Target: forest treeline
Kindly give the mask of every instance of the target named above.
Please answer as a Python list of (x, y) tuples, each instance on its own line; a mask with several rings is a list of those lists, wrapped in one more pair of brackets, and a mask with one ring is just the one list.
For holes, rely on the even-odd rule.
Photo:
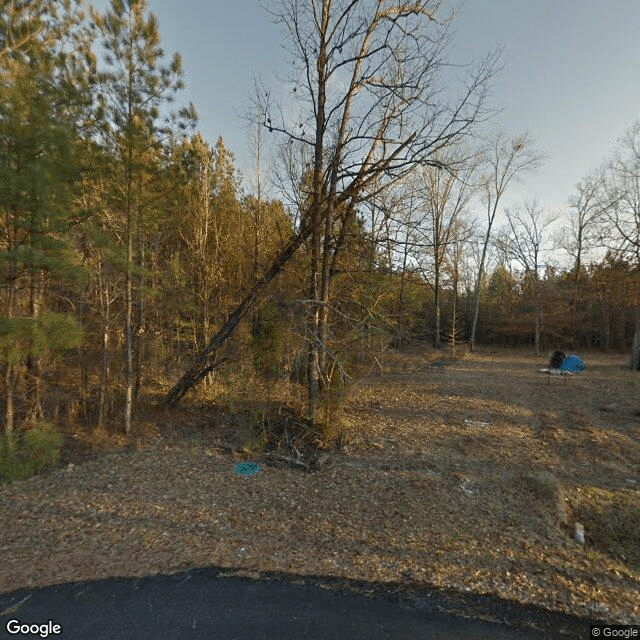
[(499, 65), (498, 52), (470, 64), (465, 78), (457, 84), (445, 73), (448, 31), (453, 14), (434, 21), (434, 2), (268, 2), (266, 13), (282, 26), (292, 63), (288, 108), (275, 102), (269, 89), (257, 83), (250, 115), (254, 169), (242, 176), (221, 136), (213, 145), (198, 132), (195, 107), (180, 104), (183, 86), (180, 56), (163, 53), (157, 21), (143, 0), (113, 0), (104, 14), (68, 0), (17, 0), (3, 3), (0, 15), (0, 352), (2, 421), (9, 449), (19, 432), (71, 420), (95, 427), (131, 431), (141, 395), (161, 392), (172, 404), (223, 368), (258, 378), (290, 378), (305, 387), (309, 419), (322, 425), (329, 420), (327, 405), (359, 371), (381, 363), (385, 351), (425, 340), (442, 349), (474, 349), (479, 345), (618, 349), (632, 354), (632, 367), (640, 369), (640, 126), (633, 126), (610, 159), (580, 182), (561, 219), (542, 210), (535, 199), (504, 210), (504, 195), (515, 181), (544, 162), (532, 136), (488, 132), (488, 89)]

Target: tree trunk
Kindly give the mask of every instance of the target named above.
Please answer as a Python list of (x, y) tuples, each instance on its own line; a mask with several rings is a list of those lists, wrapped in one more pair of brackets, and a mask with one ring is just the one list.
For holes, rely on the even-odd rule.
[(101, 375), (99, 395), (98, 408), (97, 428), (102, 428), (104, 424), (107, 393), (109, 374), (109, 341), (110, 319), (110, 304), (108, 288), (105, 285), (101, 293), (101, 303), (103, 319), (103, 330), (101, 350)]
[(540, 355), (540, 344), (541, 322), (541, 313), (539, 309), (536, 309), (535, 313), (534, 326), (534, 337), (535, 355), (538, 356)]
[(6, 364), (5, 377), (5, 393), (6, 397), (5, 418), (5, 429), (9, 446), (11, 446), (11, 435), (14, 429), (15, 416), (14, 415), (14, 386), (15, 382), (14, 367), (11, 363)]
[(611, 327), (610, 312), (608, 306), (605, 306), (603, 312), (603, 323), (604, 343), (604, 347), (605, 351), (609, 351), (611, 344)]
[(484, 268), (489, 241), (490, 239), (491, 226), (490, 224), (485, 237), (481, 259), (478, 271), (478, 276), (476, 286), (475, 297), (474, 314), (469, 342), (469, 351), (474, 353), (476, 344), (476, 335), (482, 286), (482, 279), (484, 275)]
[(336, 255), (331, 256), (331, 248), (333, 213), (333, 204), (336, 195), (332, 188), (330, 191), (328, 200), (324, 208), (324, 223), (322, 253), (322, 259), (319, 302), (320, 300), (318, 333), (319, 341), (319, 374), (324, 378), (327, 368), (327, 352), (328, 336), (327, 332), (329, 316), (329, 307), (331, 283), (333, 276), (331, 265), (336, 263), (332, 258), (336, 258), (339, 247), (335, 248)]
[(456, 347), (458, 324), (458, 288), (459, 274), (458, 257), (456, 256), (454, 265), (453, 280), (452, 286), (453, 292), (452, 312), (451, 321), (451, 350), (452, 358), (455, 358), (456, 354)]
[[(40, 372), (40, 361), (38, 355), (31, 350), (27, 358), (28, 395), (30, 403), (29, 413), (30, 419), (36, 423), (44, 420), (44, 416), (42, 406), (42, 384)], [(43, 275), (41, 271), (37, 271), (31, 274), (30, 293), (30, 300), (29, 307), (31, 319), (36, 323), (39, 317), (42, 299)]]
[[(138, 227), (137, 253), (138, 283), (135, 328), (135, 373), (133, 389), (133, 399), (138, 400), (140, 395), (145, 342), (145, 306), (143, 290), (144, 288), (144, 276), (141, 274), (144, 267), (144, 246), (141, 237), (141, 231)], [(137, 225), (140, 227), (140, 220)]]
[(105, 412), (109, 374), (109, 325), (106, 321), (103, 327), (102, 345), (101, 346), (102, 353), (101, 358), (101, 377), (99, 395), (97, 426), (98, 428), (102, 428), (104, 424)]
[(631, 363), (631, 369), (635, 371), (640, 371), (640, 309), (636, 310), (635, 325), (634, 335), (632, 348)]
[(181, 366), (182, 362), (181, 335), (180, 330), (181, 318), (179, 312), (175, 318), (175, 323), (176, 333), (175, 337), (177, 356), (177, 361), (179, 366)]
[(435, 349), (441, 349), (441, 320), (440, 297), (440, 281), (439, 266), (437, 262), (436, 265), (434, 280), (434, 301), (435, 321), (434, 344)]
[(401, 350), (403, 346), (405, 329), (404, 325), (405, 305), (406, 270), (408, 257), (408, 250), (409, 232), (407, 227), (402, 266), (400, 287), (399, 300), (399, 314), (398, 323), (399, 327), (398, 344), (398, 348)]
[(312, 250), (310, 270), (310, 285), (308, 295), (308, 309), (306, 315), (306, 334), (308, 345), (307, 377), (308, 387), (308, 417), (314, 423), (319, 405), (320, 381), (320, 344), (321, 336), (319, 335), (320, 325), (319, 270), (320, 236), (320, 230), (314, 216), (312, 238)]
[[(5, 412), (5, 430), (7, 437), (7, 443), (9, 447), (12, 447), (13, 440), (11, 436), (15, 425), (14, 402), (14, 390), (16, 378), (16, 367), (9, 360), (6, 365), (4, 382), (6, 399)], [(15, 265), (10, 263), (9, 270), (9, 274), (8, 299), (7, 303), (6, 316), (10, 318), (14, 317), (17, 289), (15, 269)]]
[(321, 342), (321, 307), (322, 303), (320, 278), (323, 271), (322, 250), (323, 215), (328, 216), (325, 199), (326, 191), (324, 183), (324, 137), (326, 129), (325, 108), (326, 104), (327, 62), (328, 58), (327, 41), (330, 12), (330, 3), (322, 2), (322, 13), (318, 27), (320, 39), (316, 65), (318, 75), (317, 82), (317, 107), (315, 117), (315, 130), (313, 172), (312, 181), (313, 199), (311, 203), (311, 253), (309, 302), (311, 308), (307, 318), (306, 332), (309, 342), (307, 377), (308, 383), (308, 418), (315, 423), (320, 398), (321, 358), (320, 351), (324, 346)]
[(133, 377), (134, 373), (133, 366), (133, 337), (132, 333), (133, 313), (133, 276), (132, 272), (133, 252), (133, 237), (131, 225), (131, 214), (129, 210), (127, 218), (127, 262), (126, 283), (125, 306), (125, 365), (126, 369), (125, 376), (125, 412), (124, 416), (125, 426), (125, 433), (129, 435), (131, 428), (133, 396)]

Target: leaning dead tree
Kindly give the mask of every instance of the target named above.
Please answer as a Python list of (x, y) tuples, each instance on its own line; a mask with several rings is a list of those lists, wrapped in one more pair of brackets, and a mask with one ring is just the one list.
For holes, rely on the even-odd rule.
[(170, 405), (179, 401), (183, 395), (217, 365), (223, 345), (266, 286), (302, 245), (308, 241), (310, 258), (306, 312), (306, 329), (309, 347), (308, 356), (309, 413), (313, 420), (320, 396), (326, 350), (328, 311), (336, 259), (344, 245), (348, 230), (362, 201), (374, 197), (421, 165), (443, 166), (437, 152), (467, 137), (479, 121), (483, 119), (487, 92), (499, 58), (496, 53), (467, 68), (463, 82), (456, 82), (448, 60), (449, 31), (453, 15), (443, 0), (265, 0), (265, 8), (284, 33), (285, 49), (292, 62), (286, 82), (289, 90), (286, 103), (277, 104), (266, 89), (257, 90), (254, 103), (258, 121), (284, 144), (303, 148), (306, 161), (300, 165), (296, 183), (305, 185), (306, 192), (298, 230), (275, 259), (271, 267), (213, 337), (165, 399)]

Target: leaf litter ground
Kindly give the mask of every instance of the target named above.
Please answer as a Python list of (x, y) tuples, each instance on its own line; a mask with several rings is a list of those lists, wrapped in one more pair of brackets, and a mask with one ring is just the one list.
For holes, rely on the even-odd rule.
[[(624, 356), (586, 355), (587, 371), (564, 380), (538, 373), (543, 360), (520, 352), (495, 351), (444, 360), (428, 350), (389, 354), (382, 371), (358, 381), (344, 410), (344, 446), (312, 473), (272, 460), (264, 450), (243, 457), (217, 446), (247, 426), (212, 404), (169, 411), (149, 408), (149, 421), (132, 446), (64, 466), (49, 473), (0, 487), (1, 592), (73, 581), (174, 572), (193, 567), (216, 566), (253, 575), (270, 572), (428, 586), (499, 597), (596, 619), (640, 624), (640, 376), (624, 367)], [(233, 473), (235, 464), (246, 458), (261, 463), (262, 472), (246, 478)], [(580, 545), (572, 537), (576, 520), (585, 526), (586, 544)], [(268, 400), (274, 402), (272, 384)]]

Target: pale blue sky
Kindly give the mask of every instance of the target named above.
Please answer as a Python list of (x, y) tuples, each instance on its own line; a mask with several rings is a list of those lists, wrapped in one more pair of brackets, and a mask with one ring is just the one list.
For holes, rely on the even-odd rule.
[[(456, 26), (454, 54), (457, 60), (473, 60), (502, 44), (504, 69), (496, 81), (493, 96), (494, 105), (502, 110), (496, 122), (514, 135), (528, 129), (538, 138), (540, 148), (549, 155), (544, 167), (506, 195), (505, 204), (516, 203), (528, 197), (538, 197), (545, 210), (563, 209), (577, 182), (608, 155), (624, 131), (640, 116), (640, 0), (466, 0)], [(149, 7), (158, 17), (163, 46), (168, 54), (178, 51), (183, 57), (187, 86), (183, 98), (194, 101), (200, 117), (199, 130), (213, 143), (220, 134), (237, 158), (241, 170), (248, 155), (244, 125), (239, 115), (247, 110), (254, 76), (260, 76), (266, 84), (277, 84), (275, 74), (286, 69), (280, 30), (267, 19), (255, 0), (148, 0)], [(97, 0), (93, 3), (104, 8), (107, 0)]]

